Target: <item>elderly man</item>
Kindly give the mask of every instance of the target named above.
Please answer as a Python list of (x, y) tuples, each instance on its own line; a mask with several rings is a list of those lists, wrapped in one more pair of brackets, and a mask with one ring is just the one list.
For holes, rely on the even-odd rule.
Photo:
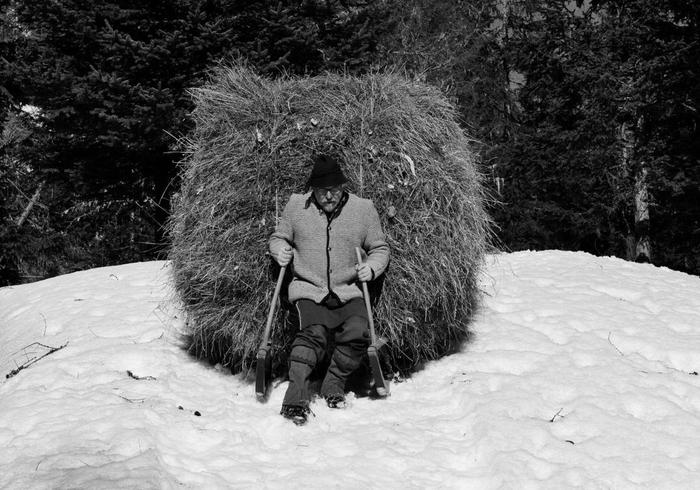
[[(309, 378), (315, 366), (323, 357), (331, 335), (336, 345), (321, 387), (321, 394), (332, 409), (345, 407), (345, 386), (347, 377), (358, 367), (369, 343), (368, 318), (359, 283), (376, 279), (385, 271), (389, 260), (389, 251), (376, 209), (371, 201), (347, 192), (343, 186), (347, 181), (337, 160), (328, 154), (314, 157), (314, 164), (307, 186), (311, 191), (304, 194), (292, 194), (268, 244), (272, 255), (281, 266), (293, 263), (293, 277), (288, 290), (289, 300), (295, 304), (299, 312), (300, 328), (293, 342), (290, 358), (289, 383), (280, 413), (300, 426), (307, 422), (311, 395), (309, 391)], [(355, 246), (366, 251), (366, 260), (360, 265), (356, 264)]]

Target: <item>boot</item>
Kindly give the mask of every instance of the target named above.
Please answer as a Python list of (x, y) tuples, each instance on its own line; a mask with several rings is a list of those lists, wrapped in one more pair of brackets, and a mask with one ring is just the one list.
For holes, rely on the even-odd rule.
[(347, 407), (345, 396), (337, 394), (333, 394), (326, 397), (326, 403), (329, 408), (338, 409), (342, 409)]
[(280, 414), (284, 416), (285, 418), (290, 420), (296, 425), (301, 426), (306, 424), (308, 420), (308, 414), (310, 413), (310, 409), (308, 407), (297, 405), (283, 405)]

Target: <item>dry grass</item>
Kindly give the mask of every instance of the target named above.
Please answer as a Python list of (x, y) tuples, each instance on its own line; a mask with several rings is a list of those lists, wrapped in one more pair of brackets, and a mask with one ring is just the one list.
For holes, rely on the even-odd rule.
[[(390, 72), (357, 77), (330, 74), (311, 78), (263, 79), (243, 65), (217, 68), (208, 84), (194, 91), (196, 129), (187, 142), (189, 153), (182, 166), (183, 186), (170, 222), (171, 252), (176, 288), (185, 306), (192, 335), (190, 350), (196, 355), (231, 367), (233, 373), (250, 368), (257, 350), (274, 287), (266, 245), (278, 215), (292, 192), (301, 192), (310, 171), (310, 156), (317, 151), (333, 151), (343, 155), (352, 192), (375, 201), (393, 256), (375, 312), (378, 334), (390, 341), (382, 351), (392, 370), (405, 374), (458, 348), (468, 336), (468, 324), (479, 300), (477, 277), (490, 236), (490, 221), (484, 209), (482, 185), (471, 143), (457, 124), (455, 109), (437, 89)], [(279, 371), (285, 365), (287, 347), (295, 331), (290, 322), (279, 322), (273, 334), (279, 348), (274, 357)]]

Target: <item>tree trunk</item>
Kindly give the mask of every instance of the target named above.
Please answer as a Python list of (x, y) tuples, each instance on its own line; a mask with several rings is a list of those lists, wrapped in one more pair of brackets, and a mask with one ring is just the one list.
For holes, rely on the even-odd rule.
[(635, 229), (636, 243), (634, 260), (637, 262), (651, 262), (651, 247), (649, 237), (649, 219), (647, 177), (647, 170), (641, 161), (639, 170), (635, 174)]
[(22, 214), (17, 221), (17, 226), (21, 227), (27, 218), (33, 208), (37, 202), (40, 196), (42, 189), (44, 185), (44, 182), (41, 182), (30, 200), (28, 204), (25, 208)]
[(648, 207), (649, 199), (647, 183), (647, 170), (643, 161), (635, 162), (637, 141), (635, 130), (641, 127), (643, 121), (640, 117), (635, 127), (628, 123), (623, 123), (620, 129), (621, 147), (621, 165), (624, 176), (632, 179), (634, 183), (633, 195), (634, 219), (634, 229), (627, 238), (627, 258), (636, 262), (651, 262), (651, 247), (649, 237), (649, 211)]

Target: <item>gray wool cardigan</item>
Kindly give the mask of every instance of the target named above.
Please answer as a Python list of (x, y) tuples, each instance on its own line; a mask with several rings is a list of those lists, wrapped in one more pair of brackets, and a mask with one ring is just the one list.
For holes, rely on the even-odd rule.
[(273, 255), (290, 244), (294, 251), (293, 266), (294, 276), (289, 286), (289, 300), (309, 299), (320, 304), (331, 289), (343, 304), (352, 299), (362, 297), (362, 291), (357, 282), (355, 246), (365, 250), (367, 262), (373, 271), (375, 278), (382, 274), (387, 267), (390, 253), (376, 209), (371, 201), (348, 193), (347, 201), (331, 219), (317, 206), (312, 198), (312, 192), (304, 194), (292, 194), (269, 241), (269, 248)]

